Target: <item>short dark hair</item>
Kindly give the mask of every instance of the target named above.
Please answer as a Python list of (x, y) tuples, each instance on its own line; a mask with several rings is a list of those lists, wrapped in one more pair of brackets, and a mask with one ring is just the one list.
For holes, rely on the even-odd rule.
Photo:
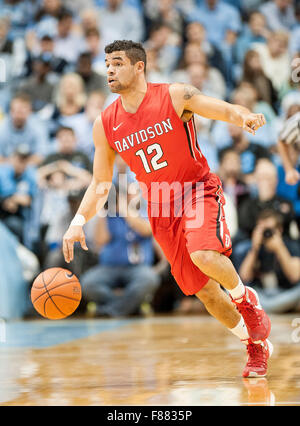
[(266, 219), (273, 218), (276, 220), (276, 226), (278, 227), (282, 227), (284, 222), (284, 219), (281, 213), (271, 208), (266, 208), (260, 212), (257, 218), (257, 222), (261, 221)]
[(125, 51), (126, 55), (130, 60), (131, 64), (133, 65), (140, 61), (144, 62), (144, 68), (146, 72), (147, 59), (146, 56), (146, 52), (142, 44), (140, 43), (135, 42), (131, 40), (115, 40), (115, 41), (105, 47), (105, 53), (109, 54), (118, 51)]
[(60, 132), (61, 133), (63, 131), (67, 131), (71, 132), (75, 135), (74, 129), (70, 127), (66, 126), (61, 126), (57, 129), (56, 134), (56, 136), (58, 136)]

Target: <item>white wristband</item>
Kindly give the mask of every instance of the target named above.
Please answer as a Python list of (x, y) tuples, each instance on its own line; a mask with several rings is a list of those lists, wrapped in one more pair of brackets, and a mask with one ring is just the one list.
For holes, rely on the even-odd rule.
[(82, 215), (78, 214), (77, 213), (71, 222), (70, 226), (83, 226), (86, 222), (85, 217)]

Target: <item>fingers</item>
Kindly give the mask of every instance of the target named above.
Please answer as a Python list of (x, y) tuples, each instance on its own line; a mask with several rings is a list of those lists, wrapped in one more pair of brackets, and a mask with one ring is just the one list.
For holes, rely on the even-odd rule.
[(66, 262), (69, 263), (73, 260), (74, 256), (74, 242), (66, 238), (64, 238), (63, 241), (63, 251), (64, 257)]
[(82, 249), (86, 250), (87, 252), (88, 248), (86, 244), (85, 237), (83, 237), (80, 241), (80, 242)]
[(250, 133), (254, 135), (255, 135), (255, 132), (261, 127), (267, 123), (263, 114), (253, 114), (250, 119), (245, 121), (244, 130), (245, 130)]

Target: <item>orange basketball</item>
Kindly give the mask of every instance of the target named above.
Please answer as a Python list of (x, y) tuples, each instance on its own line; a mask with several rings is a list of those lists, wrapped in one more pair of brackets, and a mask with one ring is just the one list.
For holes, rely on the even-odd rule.
[(77, 308), (81, 300), (81, 286), (77, 277), (71, 272), (65, 269), (56, 267), (57, 268), (50, 268), (40, 273), (34, 281), (31, 290), (31, 300), (36, 311), (44, 317), (53, 320), (65, 318), (72, 314)]

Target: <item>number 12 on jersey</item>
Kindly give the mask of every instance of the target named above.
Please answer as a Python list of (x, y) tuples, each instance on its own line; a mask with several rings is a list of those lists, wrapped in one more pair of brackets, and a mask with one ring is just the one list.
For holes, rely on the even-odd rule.
[(152, 171), (147, 158), (147, 157), (143, 149), (138, 150), (135, 154), (135, 155), (140, 157), (142, 161), (146, 173), (150, 173), (153, 171), (155, 171), (168, 166), (168, 165), (167, 161), (158, 162), (163, 157), (163, 152), (161, 147), (158, 143), (154, 143), (156, 144), (149, 145), (146, 150), (148, 155), (153, 154), (151, 153), (155, 152), (155, 155), (151, 158), (150, 162), (153, 170)]

